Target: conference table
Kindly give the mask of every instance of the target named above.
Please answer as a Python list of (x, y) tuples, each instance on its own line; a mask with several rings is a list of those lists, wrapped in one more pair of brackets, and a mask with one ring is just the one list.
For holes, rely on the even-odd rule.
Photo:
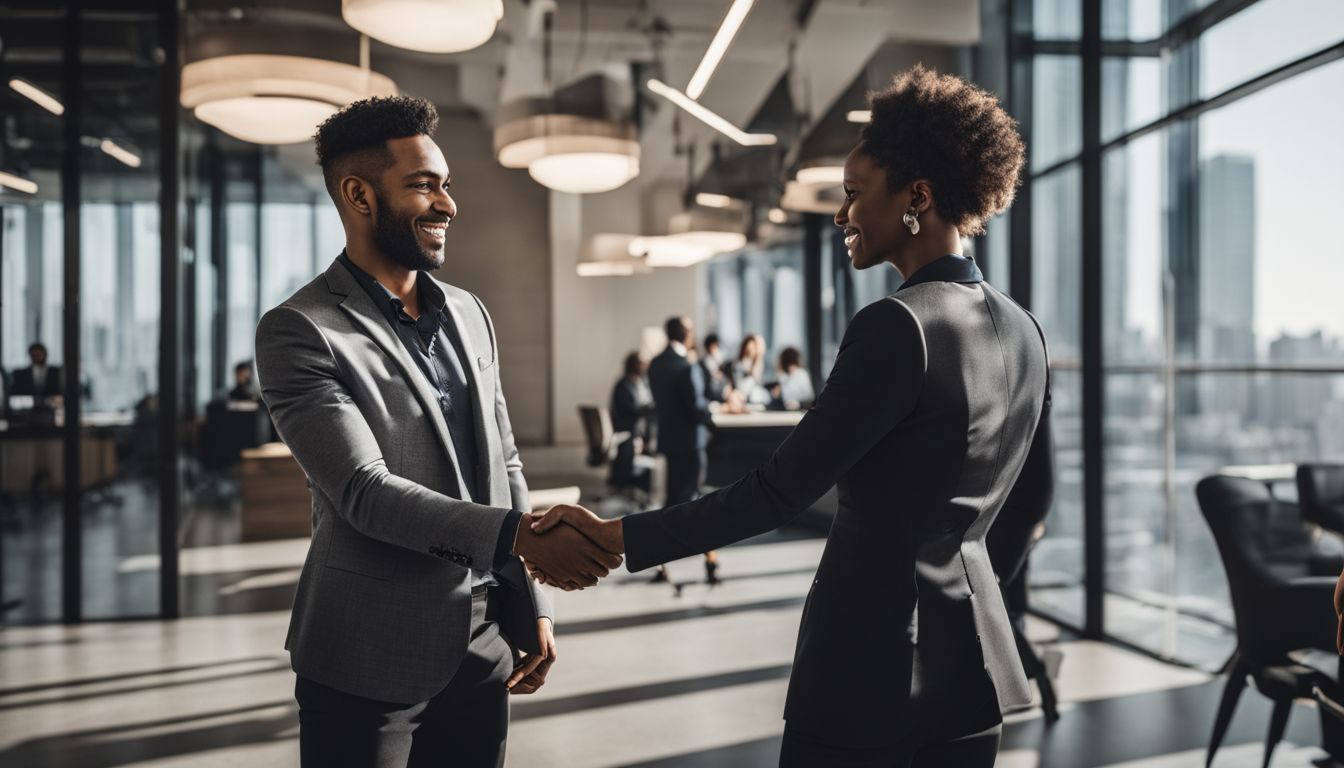
[[(766, 462), (802, 419), (804, 411), (758, 411), (739, 414), (713, 413), (714, 428), (707, 449), (706, 485), (713, 487), (727, 486)], [(828, 531), (838, 508), (838, 499), (834, 486), (795, 519), (798, 524), (824, 532)]]

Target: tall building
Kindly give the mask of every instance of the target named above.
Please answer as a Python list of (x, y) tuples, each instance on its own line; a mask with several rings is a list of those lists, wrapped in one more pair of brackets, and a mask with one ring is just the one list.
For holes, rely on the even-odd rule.
[[(1198, 327), (1197, 358), (1203, 363), (1246, 365), (1255, 360), (1254, 320), (1255, 316), (1255, 171), (1253, 158), (1233, 155), (1218, 155), (1203, 161), (1201, 169), (1199, 204), (1199, 257), (1196, 269)], [(1250, 378), (1239, 375), (1206, 375), (1201, 377), (1198, 390), (1201, 410), (1206, 413), (1248, 413), (1252, 389)]]
[[(1332, 396), (1331, 377), (1319, 374), (1280, 374), (1272, 377), (1269, 389), (1268, 415), (1275, 426), (1310, 428), (1314, 430), (1319, 426), (1320, 418)], [(1301, 365), (1315, 365), (1338, 359), (1340, 353), (1337, 347), (1326, 339), (1321, 331), (1317, 330), (1309, 335), (1295, 336), (1284, 334), (1269, 344), (1269, 363), (1282, 366)]]

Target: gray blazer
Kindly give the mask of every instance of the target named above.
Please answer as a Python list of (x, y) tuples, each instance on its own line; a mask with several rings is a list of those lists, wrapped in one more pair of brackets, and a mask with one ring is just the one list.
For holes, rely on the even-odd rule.
[[(449, 683), (465, 653), (471, 629), (471, 568), (490, 570), (501, 528), (509, 510), (528, 511), (528, 494), (499, 379), (493, 324), (480, 300), (466, 291), (441, 283), (465, 353), (463, 363), (474, 389), (479, 466), (478, 489), (488, 489), (488, 498), (466, 499), (456, 454), (434, 392), (371, 299), (345, 267), (338, 262), (260, 319), (256, 337), (256, 368), (263, 398), (279, 432), (308, 478), (312, 499), (313, 538), (299, 581), (286, 644), (296, 673), (322, 684), (363, 697), (402, 704), (427, 700)], [(549, 597), (514, 558), (500, 572), (500, 628), (517, 648), (537, 652), (536, 618), (553, 615)]]
[(985, 543), (986, 534), (1031, 455), (1049, 462), (1048, 450), (1030, 451), (1033, 441), (1047, 439), (1048, 364), (1043, 335), (1031, 315), (983, 281), (968, 263), (974, 277), (916, 283), (859, 311), (847, 329), (831, 374), (817, 402), (767, 463), (729, 486), (692, 502), (625, 518), (626, 565), (632, 570), (714, 549), (781, 525), (836, 485), (840, 505), (803, 612), (785, 713), (791, 727), (855, 747), (898, 742), (927, 713), (993, 705), (994, 691), (1003, 708), (1028, 703), (1029, 691)]

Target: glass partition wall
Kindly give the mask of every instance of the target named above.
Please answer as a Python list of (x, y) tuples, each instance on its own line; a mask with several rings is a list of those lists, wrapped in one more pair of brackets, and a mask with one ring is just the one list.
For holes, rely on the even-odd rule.
[[(1048, 533), (1033, 555), (1032, 594), (1036, 608), (1094, 636), (1107, 635), (1162, 656), (1216, 668), (1233, 647), (1229, 597), (1217, 550), (1194, 500), (1197, 480), (1226, 467), (1344, 460), (1344, 315), (1327, 291), (1344, 276), (1344, 252), (1329, 226), (1344, 173), (1344, 147), (1335, 136), (1344, 108), (1334, 94), (1344, 89), (1344, 6), (1330, 0), (1104, 0), (1019, 0), (1014, 3), (1013, 108), (1029, 140), (1029, 176), (1014, 215), (1014, 275), (1030, 275), (1030, 289), (1014, 291), (1042, 319), (1051, 343), (1059, 485)], [(1290, 465), (1267, 483), (1283, 504), (1295, 503)]]
[(174, 361), (164, 356), (163, 308), (177, 253), (172, 206), (176, 188), (176, 107), (164, 109), (164, 95), (176, 91), (176, 16), (156, 2), (127, 2), (98, 4), (15, 2), (0, 11), (6, 41), (0, 65), (5, 133), (0, 145), (3, 298), (0, 326), (0, 365), (4, 370), (3, 428), (0, 432), (0, 583), (6, 624), (171, 615), (176, 575), (159, 557), (165, 541), (172, 541), (173, 471), (163, 412), (176, 404), (176, 393), (160, 376)]

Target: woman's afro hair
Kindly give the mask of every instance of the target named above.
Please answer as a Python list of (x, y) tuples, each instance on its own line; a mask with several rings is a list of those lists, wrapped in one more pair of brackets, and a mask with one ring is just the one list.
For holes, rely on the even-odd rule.
[(1024, 145), (1014, 120), (1005, 112), (993, 95), (954, 76), (942, 74), (918, 65), (896, 75), (887, 89), (868, 93), (872, 117), (861, 133), (861, 150), (885, 170), (889, 190), (893, 192), (913, 181), (925, 178), (933, 188), (934, 204), (939, 215), (965, 235), (983, 234), (985, 221), (1006, 209), (1013, 201), (1024, 159)]

